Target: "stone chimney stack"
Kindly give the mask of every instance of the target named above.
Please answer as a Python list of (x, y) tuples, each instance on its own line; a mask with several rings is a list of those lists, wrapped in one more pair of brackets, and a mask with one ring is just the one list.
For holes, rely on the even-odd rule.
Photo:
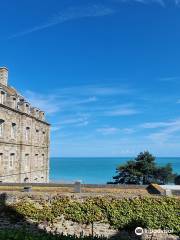
[(8, 69), (5, 67), (0, 67), (0, 83), (6, 86), (7, 86), (8, 82)]

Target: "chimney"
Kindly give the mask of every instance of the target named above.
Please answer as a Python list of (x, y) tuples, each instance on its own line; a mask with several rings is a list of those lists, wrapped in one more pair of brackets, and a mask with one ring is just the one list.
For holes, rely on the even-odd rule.
[(7, 86), (8, 82), (8, 69), (5, 67), (0, 67), (0, 83), (6, 86)]

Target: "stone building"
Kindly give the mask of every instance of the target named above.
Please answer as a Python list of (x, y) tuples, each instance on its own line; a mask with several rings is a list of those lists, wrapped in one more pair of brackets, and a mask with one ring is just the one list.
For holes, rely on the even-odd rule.
[(44, 112), (30, 105), (16, 90), (8, 85), (8, 69), (5, 67), (1, 67), (0, 70), (0, 182), (16, 182), (14, 183), (30, 182), (45, 183), (49, 181), (49, 143), (50, 125), (45, 120)]

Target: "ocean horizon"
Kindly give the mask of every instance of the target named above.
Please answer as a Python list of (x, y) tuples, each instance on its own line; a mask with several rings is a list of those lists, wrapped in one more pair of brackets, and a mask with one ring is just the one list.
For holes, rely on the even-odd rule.
[[(50, 159), (50, 182), (73, 182), (79, 180), (83, 183), (90, 184), (88, 183), (97, 184), (105, 184), (109, 181), (113, 181), (112, 177), (116, 175), (116, 167), (124, 163), (128, 160), (133, 159), (133, 157), (77, 157), (54, 157)], [(180, 157), (157, 157), (156, 162), (158, 166), (163, 166), (168, 163), (172, 163), (173, 170), (175, 173), (180, 174)]]

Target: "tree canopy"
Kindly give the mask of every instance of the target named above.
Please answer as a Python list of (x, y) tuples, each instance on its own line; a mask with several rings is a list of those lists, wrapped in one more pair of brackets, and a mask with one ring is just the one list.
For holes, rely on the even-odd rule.
[(129, 160), (128, 162), (123, 165), (121, 165), (116, 169), (117, 175), (113, 177), (114, 181), (115, 182), (109, 182), (109, 184), (142, 184), (144, 185), (152, 183), (162, 184), (166, 184), (170, 182), (174, 182), (174, 179), (176, 176), (173, 172), (171, 164), (168, 164), (162, 167), (157, 166), (155, 161), (155, 157), (147, 151), (146, 151), (139, 153), (137, 157), (133, 160)]
[(180, 185), (180, 175), (179, 175), (175, 177), (175, 183), (176, 185)]

